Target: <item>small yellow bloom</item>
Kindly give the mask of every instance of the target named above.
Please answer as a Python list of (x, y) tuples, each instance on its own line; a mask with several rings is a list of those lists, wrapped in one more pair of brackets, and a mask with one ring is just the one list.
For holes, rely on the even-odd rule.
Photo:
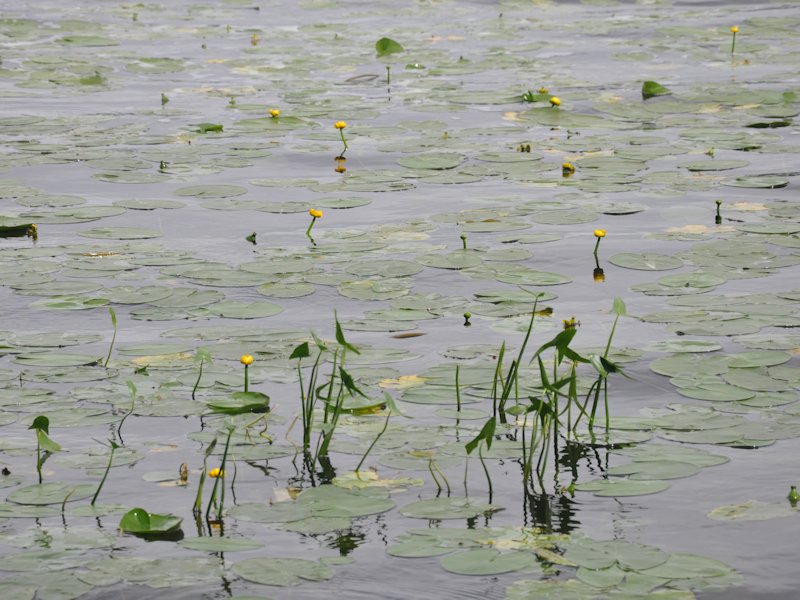
[(209, 477), (214, 478), (224, 477), (224, 472), (222, 469), (218, 468), (214, 468), (208, 471), (208, 473)]
[(541, 87), (538, 91), (539, 94), (546, 94), (548, 93), (548, 89), (545, 87)]
[(739, 27), (737, 26), (732, 26), (730, 29), (731, 33), (735, 34), (739, 32)]
[(260, 43), (261, 39), (259, 35), (255, 33), (253, 33), (250, 38), (250, 42), (252, 46), (256, 46)]
[(565, 175), (569, 175), (574, 173), (575, 171), (575, 166), (568, 162), (564, 162), (563, 164), (562, 162), (562, 173)]
[(563, 320), (563, 329), (566, 330), (575, 329), (581, 323), (573, 316), (572, 318)]
[(602, 229), (595, 229), (594, 232), (595, 237), (600, 238), (602, 238), (606, 236), (606, 230)]
[(344, 121), (338, 121), (334, 123), (334, 127), (339, 130), (343, 129), (347, 127), (347, 123)]
[(560, 98), (554, 96), (549, 99), (551, 106), (555, 107), (560, 106), (561, 102)]
[(316, 209), (313, 209), (313, 208), (309, 210), (309, 213), (312, 217), (317, 218), (322, 218), (323, 216), (323, 211)]
[(246, 355), (241, 356), (240, 361), (243, 365), (248, 366), (254, 362), (254, 357), (251, 355), (246, 354)]
[(269, 115), (273, 118), (277, 118), (280, 114), (281, 111), (278, 109), (270, 109), (269, 111)]

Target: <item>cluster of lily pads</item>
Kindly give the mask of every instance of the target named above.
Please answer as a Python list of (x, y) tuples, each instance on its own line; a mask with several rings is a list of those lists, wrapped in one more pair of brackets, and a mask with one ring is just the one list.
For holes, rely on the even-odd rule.
[[(630, 540), (599, 541), (571, 531), (578, 523), (562, 513), (615, 501), (667, 491), (673, 481), (708, 473), (746, 451), (800, 438), (797, 356), (800, 294), (791, 279), (800, 261), (800, 208), (784, 192), (798, 177), (789, 162), (800, 150), (790, 136), (798, 106), (796, 19), (752, 14), (740, 27), (674, 9), (668, 22), (637, 6), (624, 19), (602, 6), (536, 6), (508, 0), (489, 10), (471, 3), (378, 7), (356, 16), (316, 2), (297, 5), (298, 23), (251, 3), (94, 6), (42, 16), (20, 6), (0, 20), (0, 91), (9, 107), (0, 116), (0, 171), (0, 285), (10, 311), (0, 325), (0, 489), (0, 542), (19, 550), (2, 555), (0, 594), (5, 598), (73, 599), (107, 586), (213, 587), (259, 594), (263, 586), (324, 585), (339, 572), (377, 580), (406, 559), (456, 588), (458, 576), (516, 575), (500, 580), (507, 598), (642, 598), (681, 600), (742, 583), (742, 576), (720, 561), (690, 552), (668, 552)], [(760, 500), (730, 493), (707, 513), (713, 520), (797, 519), (788, 479)], [(572, 59), (580, 43), (600, 47), (621, 76)], [(386, 548), (386, 570), (359, 572), (360, 546)], [(645, 409), (628, 390), (639, 380), (650, 383)], [(511, 512), (518, 495), (536, 514)], [(468, 528), (441, 526), (448, 519), (464, 520)], [(183, 532), (190, 514), (198, 535)], [(373, 38), (389, 23), (392, 37)]]

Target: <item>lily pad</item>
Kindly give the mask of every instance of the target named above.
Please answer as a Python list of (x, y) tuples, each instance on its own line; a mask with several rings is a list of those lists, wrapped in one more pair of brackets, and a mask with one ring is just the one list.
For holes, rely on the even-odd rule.
[(533, 567), (537, 565), (536, 557), (532, 553), (520, 551), (502, 552), (489, 548), (476, 548), (453, 553), (441, 559), (441, 566), (449, 572), (464, 575), (477, 575), (481, 576), (496, 575)]
[(124, 532), (136, 534), (162, 534), (174, 531), (180, 528), (183, 519), (174, 515), (170, 515), (150, 513), (141, 508), (134, 508), (125, 514), (120, 520), (119, 527)]
[(330, 567), (322, 563), (299, 558), (257, 557), (245, 560), (233, 564), (232, 571), (241, 578), (251, 582), (260, 584), (285, 587), (299, 584), (303, 581), (323, 581), (331, 579), (334, 574)]
[(400, 510), (401, 514), (408, 517), (424, 519), (467, 519), (494, 512), (502, 509), (502, 507), (490, 504), (475, 498), (452, 498), (437, 498), (422, 500), (405, 505)]

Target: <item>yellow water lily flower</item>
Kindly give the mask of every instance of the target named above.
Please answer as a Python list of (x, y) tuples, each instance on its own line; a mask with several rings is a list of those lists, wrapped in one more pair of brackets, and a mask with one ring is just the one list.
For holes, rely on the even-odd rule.
[(269, 115), (273, 118), (278, 118), (281, 112), (279, 109), (271, 109), (267, 112), (269, 112)]
[(606, 236), (606, 230), (602, 229), (595, 229), (594, 232), (595, 237), (600, 238), (602, 238)]
[(549, 101), (552, 107), (555, 107), (560, 106), (561, 102), (560, 98), (554, 96), (549, 99)]
[(322, 218), (323, 216), (323, 211), (316, 209), (313, 208), (309, 210), (309, 215), (310, 215), (315, 218)]
[(338, 121), (334, 123), (334, 127), (337, 129), (341, 130), (347, 127), (347, 123), (344, 121)]
[(593, 278), (596, 283), (601, 283), (605, 282), (605, 276), (604, 271), (603, 269), (598, 267), (593, 270)]
[(568, 176), (574, 173), (575, 173), (575, 166), (568, 162), (564, 162), (563, 164), (562, 162), (562, 173), (564, 176)]
[(222, 469), (218, 468), (214, 468), (208, 471), (208, 476), (212, 478), (215, 478), (224, 477), (224, 472)]
[(732, 34), (731, 55), (733, 55), (735, 51), (736, 35), (739, 31), (739, 27), (735, 25), (729, 28)]
[(565, 319), (561, 322), (563, 322), (563, 329), (566, 330), (574, 329), (581, 324), (574, 316), (569, 319)]
[(254, 357), (251, 355), (247, 354), (242, 356), (241, 355), (240, 361), (243, 365), (247, 366), (251, 365), (254, 361)]
[(542, 87), (538, 89), (538, 93), (541, 94), (546, 94), (550, 91), (545, 87)]

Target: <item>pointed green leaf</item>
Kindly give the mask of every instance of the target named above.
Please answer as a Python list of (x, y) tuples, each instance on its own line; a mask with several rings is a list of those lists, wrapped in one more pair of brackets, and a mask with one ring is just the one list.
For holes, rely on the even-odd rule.
[(626, 306), (623, 300), (619, 297), (615, 297), (613, 303), (612, 307), (612, 311), (616, 314), (620, 316), (626, 316), (627, 314), (626, 310)]
[(383, 37), (376, 42), (375, 46), (376, 52), (378, 56), (384, 56), (396, 53), (404, 52), (404, 47), (397, 42), (387, 37)]
[(468, 455), (477, 447), (481, 440), (486, 441), (487, 449), (490, 449), (491, 444), (496, 426), (496, 417), (493, 416), (486, 422), (477, 436), (471, 441), (466, 444), (465, 447)]
[(663, 95), (667, 95), (671, 93), (669, 89), (654, 81), (645, 81), (642, 86), (642, 96), (644, 100), (657, 96)]
[(50, 438), (46, 432), (38, 428), (36, 431), (38, 443), (42, 450), (53, 453), (61, 450), (61, 446)]
[(297, 358), (305, 358), (310, 356), (309, 347), (308, 342), (303, 342), (294, 349), (290, 355), (290, 360)]
[(345, 387), (349, 391), (351, 395), (357, 394), (365, 398), (367, 397), (355, 384), (353, 378), (340, 366), (339, 368), (340, 376)]
[(350, 350), (356, 354), (361, 354), (354, 346), (350, 344), (346, 341), (340, 324), (337, 316), (335, 311), (335, 336), (338, 343), (344, 347)]
[(45, 416), (41, 415), (35, 418), (32, 424), (28, 429), (34, 429), (38, 431), (42, 431), (47, 434), (49, 431), (49, 418)]

